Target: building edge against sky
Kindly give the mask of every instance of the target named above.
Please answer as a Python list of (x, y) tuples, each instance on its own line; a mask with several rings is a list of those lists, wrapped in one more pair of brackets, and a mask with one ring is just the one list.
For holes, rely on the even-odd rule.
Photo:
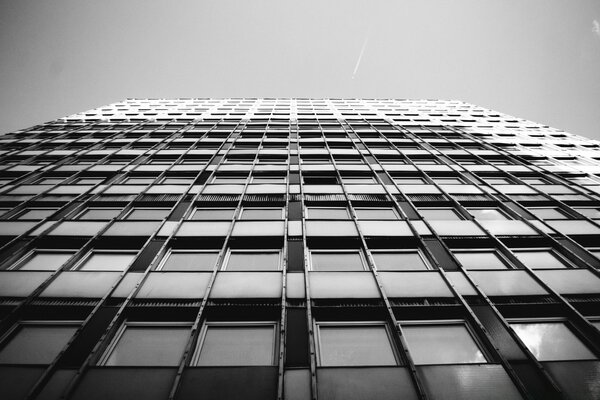
[(371, 99), (131, 99), (0, 136), (0, 377), (4, 399), (499, 399), (591, 399), (600, 398), (600, 142), (458, 101)]

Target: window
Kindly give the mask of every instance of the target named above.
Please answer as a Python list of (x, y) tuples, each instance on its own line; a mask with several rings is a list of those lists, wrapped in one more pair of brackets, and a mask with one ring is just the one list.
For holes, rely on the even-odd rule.
[(514, 249), (511, 251), (515, 254), (516, 258), (528, 267), (534, 269), (543, 269), (566, 268), (571, 266), (568, 262), (552, 249)]
[(536, 358), (540, 361), (575, 360), (595, 359), (597, 358), (587, 346), (577, 338), (565, 322), (560, 321), (544, 322), (519, 322), (515, 321), (510, 323), (511, 327), (525, 345)]
[(223, 176), (216, 176), (212, 179), (211, 183), (218, 184), (245, 184), (247, 179), (246, 177)]
[(58, 177), (56, 178), (43, 178), (36, 181), (35, 184), (44, 185), (54, 185), (62, 183), (66, 178), (62, 177)]
[(171, 271), (212, 271), (216, 263), (219, 252), (215, 251), (185, 250), (179, 250), (171, 249), (165, 256), (156, 270)]
[(547, 180), (542, 178), (526, 177), (521, 177), (519, 178), (523, 183), (531, 185), (539, 185), (550, 184), (551, 182)]
[(454, 250), (453, 252), (455, 256), (465, 269), (507, 269), (508, 267), (507, 261), (495, 250), (491, 249), (471, 249), (467, 250)]
[(136, 257), (137, 253), (138, 252), (111, 250), (91, 250), (73, 269), (88, 271), (94, 270), (111, 271), (122, 271), (126, 269)]
[(464, 182), (461, 178), (455, 177), (432, 177), (432, 180), (436, 183), (440, 185), (442, 185), (463, 184)]
[(342, 177), (342, 182), (345, 184), (372, 184), (377, 183), (376, 179), (373, 177)]
[(262, 207), (261, 208), (257, 207), (256, 208), (244, 207), (241, 213), (240, 219), (256, 220), (283, 219), (283, 208), (279, 207), (274, 207), (270, 208)]
[(527, 212), (528, 211), (538, 218), (544, 220), (569, 219), (568, 215), (557, 207), (539, 207), (537, 208), (527, 208)]
[(355, 210), (358, 219), (371, 219), (378, 220), (395, 219), (399, 219), (399, 216), (395, 210), (391, 207), (356, 207)]
[(17, 215), (17, 219), (24, 220), (41, 220), (49, 217), (58, 210), (54, 208), (27, 208)]
[(170, 185), (189, 185), (193, 183), (194, 179), (195, 178), (189, 177), (164, 177), (160, 182), (161, 184)]
[(422, 323), (418, 323), (406, 322), (401, 324), (403, 332), (405, 338), (411, 355), (416, 365), (431, 364), (454, 364), (487, 363), (486, 358), (464, 321), (442, 321), (444, 322)]
[(231, 271), (273, 270), (280, 270), (281, 266), (281, 257), (280, 250), (247, 250), (231, 249), (224, 264), (224, 269)]
[(348, 219), (349, 215), (348, 210), (344, 207), (307, 207), (307, 219)]
[(81, 212), (76, 218), (82, 220), (109, 220), (115, 218), (123, 211), (119, 208), (100, 208), (90, 207)]
[(206, 322), (199, 337), (197, 347), (192, 360), (192, 366), (239, 366), (276, 365), (278, 352), (277, 345), (278, 328), (276, 322), (226, 322), (222, 323)]
[(378, 270), (424, 270), (429, 269), (429, 264), (419, 250), (415, 249), (416, 250), (404, 250), (400, 251), (394, 250), (372, 250), (372, 256)]
[(489, 185), (502, 185), (513, 184), (514, 182), (507, 178), (499, 177), (482, 177), (481, 179), (486, 183)]
[(253, 176), (251, 179), (251, 183), (256, 184), (283, 184), (286, 182), (286, 178), (283, 176)]
[(399, 185), (411, 185), (426, 184), (425, 180), (423, 178), (413, 177), (408, 178), (410, 177), (405, 178), (401, 177), (393, 177), (394, 182)]
[(455, 209), (451, 208), (421, 208), (417, 210), (422, 215), (424, 219), (431, 220), (459, 220), (464, 219), (460, 215)]
[(171, 208), (158, 208), (138, 207), (134, 207), (129, 212), (126, 217), (127, 220), (162, 220), (166, 218), (171, 212)]
[(469, 212), (475, 219), (480, 220), (506, 220), (511, 219), (506, 213), (499, 208), (466, 208)]
[(310, 250), (310, 266), (312, 271), (337, 271), (356, 270), (361, 271), (365, 270), (365, 263), (363, 259), (363, 256), (360, 250)]
[(178, 366), (191, 333), (191, 323), (160, 323), (138, 322), (127, 322), (122, 325), (104, 354), (100, 361), (100, 365), (116, 366)]
[(79, 178), (74, 181), (70, 183), (72, 183), (80, 185), (95, 185), (100, 183), (104, 181), (104, 179), (102, 178)]
[(189, 219), (194, 220), (230, 220), (233, 218), (236, 208), (196, 208), (193, 212)]
[(397, 365), (397, 360), (391, 338), (385, 323), (381, 322), (347, 323), (316, 322), (317, 344), (317, 360), (320, 366), (356, 366), (379, 365)]
[(37, 249), (32, 251), (15, 263), (12, 269), (27, 270), (47, 270), (54, 271), (62, 267), (76, 252), (76, 250), (47, 250)]
[(574, 207), (574, 210), (586, 217), (592, 219), (600, 219), (600, 208), (579, 207)]
[(131, 178), (127, 178), (121, 183), (125, 184), (136, 185), (148, 185), (154, 183), (155, 179), (154, 177), (129, 177)]
[(60, 352), (67, 344), (76, 331), (79, 322), (33, 322), (25, 321), (20, 323), (3, 338), (0, 351), (0, 364), (51, 364)]

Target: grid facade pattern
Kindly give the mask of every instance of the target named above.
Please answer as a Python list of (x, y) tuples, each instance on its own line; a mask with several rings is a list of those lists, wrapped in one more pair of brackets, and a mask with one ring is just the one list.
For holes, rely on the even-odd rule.
[(109, 398), (202, 399), (466, 399), (591, 399), (600, 397), (600, 142), (458, 101), (338, 99), (131, 99), (2, 136), (0, 142), (0, 378), (8, 399), (104, 399)]

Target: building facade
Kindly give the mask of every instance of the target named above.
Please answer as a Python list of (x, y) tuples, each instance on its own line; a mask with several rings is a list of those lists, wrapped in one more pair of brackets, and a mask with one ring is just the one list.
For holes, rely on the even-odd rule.
[(600, 399), (600, 143), (459, 101), (324, 99), (132, 99), (0, 136), (0, 376), (2, 399), (178, 399), (345, 399)]

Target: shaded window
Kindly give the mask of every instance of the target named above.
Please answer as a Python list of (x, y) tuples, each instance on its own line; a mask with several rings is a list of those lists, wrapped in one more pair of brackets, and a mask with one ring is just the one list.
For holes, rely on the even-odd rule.
[(55, 271), (64, 265), (76, 252), (75, 250), (38, 250), (36, 249), (26, 255), (16, 263), (12, 269), (27, 270), (48, 270)]
[(372, 256), (378, 270), (422, 270), (429, 269), (429, 265), (419, 250), (388, 251), (384, 250), (372, 251)]
[(179, 365), (182, 355), (191, 332), (191, 324), (185, 323), (160, 323), (126, 322), (120, 329), (107, 349), (100, 362), (101, 365), (114, 366), (175, 366)]
[(124, 219), (131, 220), (162, 220), (166, 218), (171, 212), (171, 208), (157, 208), (137, 207), (133, 207)]
[(342, 182), (345, 184), (370, 184), (377, 183), (376, 179), (373, 177), (342, 177)]
[(279, 207), (274, 207), (270, 208), (264, 207), (258, 208), (260, 207), (252, 208), (248, 207), (244, 207), (241, 212), (240, 219), (255, 220), (281, 219), (283, 218), (283, 208)]
[(313, 271), (335, 271), (356, 270), (360, 271), (365, 270), (365, 263), (360, 250), (310, 250), (310, 266)]
[(432, 177), (432, 180), (436, 183), (442, 185), (462, 184), (465, 183), (461, 178), (453, 177)]
[(228, 366), (277, 365), (277, 324), (273, 322), (259, 323), (218, 323), (206, 322), (198, 340), (196, 351), (192, 360), (192, 365), (203, 366)]
[(394, 182), (399, 185), (411, 185), (424, 184), (427, 182), (422, 178), (415, 177), (413, 178), (409, 178), (393, 177)]
[(167, 184), (172, 185), (172, 184), (189, 185), (194, 182), (194, 178), (188, 177), (166, 177), (159, 183), (163, 184)]
[(510, 268), (503, 257), (499, 255), (497, 251), (491, 250), (469, 249), (471, 250), (454, 250), (453, 252), (455, 256), (465, 269), (505, 269)]
[(78, 215), (76, 219), (87, 220), (109, 220), (117, 217), (122, 211), (120, 208), (93, 208), (89, 207)]
[(574, 210), (586, 217), (592, 219), (600, 219), (600, 208), (594, 208), (578, 207), (574, 207)]
[(166, 255), (161, 262), (157, 270), (172, 271), (212, 271), (216, 263), (219, 252), (217, 251), (206, 251), (184, 250), (171, 250)]
[(528, 267), (534, 269), (568, 268), (570, 265), (567, 261), (551, 249), (526, 249), (522, 250), (518, 249), (514, 249), (511, 251), (515, 254), (516, 258)]
[(476, 219), (481, 220), (505, 220), (512, 219), (504, 212), (498, 208), (468, 208), (469, 213)]
[(399, 219), (398, 213), (391, 207), (358, 207), (354, 209), (358, 219), (372, 219), (376, 220), (395, 219)]
[(571, 330), (564, 322), (511, 322), (510, 325), (522, 341), (536, 358), (540, 361), (575, 360), (595, 359), (597, 358), (592, 352)]
[(501, 177), (483, 177), (482, 180), (489, 185), (496, 185), (515, 184), (510, 179)]
[(227, 259), (224, 264), (224, 269), (232, 271), (261, 270), (279, 270), (281, 267), (281, 257), (280, 250), (245, 250), (231, 249), (228, 254)]
[(556, 207), (541, 207), (539, 208), (527, 208), (527, 210), (538, 218), (545, 220), (567, 219), (570, 217), (564, 212)]
[(196, 208), (193, 212), (189, 219), (192, 220), (230, 220), (233, 218), (236, 208)]
[(384, 323), (346, 323), (331, 323), (317, 322), (317, 328), (318, 362), (320, 366), (398, 365), (396, 357), (389, 333)]
[(307, 207), (307, 219), (349, 219), (350, 217), (348, 211), (345, 207)]
[(456, 364), (483, 363), (487, 362), (483, 353), (465, 323), (461, 322), (449, 322), (451, 323), (419, 324), (402, 324), (403, 335), (405, 336), (410, 353), (416, 365), (431, 364)]
[(283, 176), (253, 176), (251, 179), (251, 183), (256, 184), (282, 184), (286, 182), (286, 178)]
[(148, 185), (154, 183), (155, 179), (156, 178), (150, 177), (130, 177), (132, 178), (127, 178), (122, 182), (123, 184), (138, 185)]
[(464, 219), (460, 215), (455, 209), (451, 208), (421, 208), (417, 210), (422, 215), (424, 219), (433, 220), (459, 220)]
[(18, 214), (17, 219), (24, 220), (26, 219), (31, 220), (41, 220), (47, 218), (53, 214), (58, 210), (54, 208), (29, 208), (24, 210)]
[(50, 364), (69, 341), (77, 329), (77, 322), (61, 323), (36, 323), (22, 322), (12, 331), (8, 334), (0, 345), (0, 363), (5, 364)]
[(72, 182), (72, 183), (82, 185), (95, 185), (100, 183), (104, 181), (104, 179), (102, 178), (79, 178)]
[(220, 184), (245, 184), (247, 179), (246, 177), (221, 176), (216, 176), (212, 179), (211, 183)]
[(91, 250), (73, 269), (89, 271), (93, 270), (114, 271), (122, 271), (126, 269), (136, 257), (137, 252), (128, 252), (113, 250), (107, 251)]

